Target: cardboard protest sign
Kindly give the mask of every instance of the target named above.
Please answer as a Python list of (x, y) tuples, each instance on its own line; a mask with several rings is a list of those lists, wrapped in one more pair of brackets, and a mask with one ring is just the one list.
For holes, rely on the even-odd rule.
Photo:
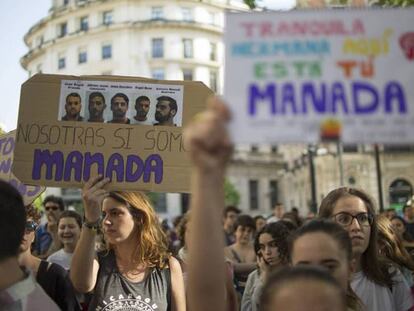
[(64, 187), (82, 187), (85, 182), (98, 173), (112, 179), (108, 189), (115, 190), (138, 190), (168, 192), (189, 192), (190, 163), (187, 159), (182, 134), (183, 127), (198, 112), (204, 109), (206, 100), (213, 92), (200, 82), (184, 81), (162, 81), (140, 78), (105, 76), (85, 76), (37, 75), (26, 81), (22, 86), (13, 171), (22, 181), (33, 184)]
[(8, 182), (12, 185), (19, 191), (23, 198), (25, 206), (32, 203), (41, 193), (45, 191), (45, 187), (37, 186), (32, 186), (21, 183), (14, 175), (12, 172), (12, 167), (14, 150), (15, 146), (15, 130), (6, 134), (0, 136), (0, 178)]
[(238, 143), (269, 143), (300, 142), (313, 143), (322, 140), (341, 140), (345, 143), (414, 143), (414, 37), (413, 8), (398, 9), (295, 10), (288, 12), (229, 13), (226, 17), (225, 97), (231, 106), (233, 117), (231, 128), (233, 139)]

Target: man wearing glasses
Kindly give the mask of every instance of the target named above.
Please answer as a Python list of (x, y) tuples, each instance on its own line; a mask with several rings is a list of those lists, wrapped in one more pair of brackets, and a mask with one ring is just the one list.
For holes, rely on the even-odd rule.
[(47, 258), (51, 254), (62, 248), (57, 235), (58, 224), (58, 220), (61, 214), (65, 209), (63, 201), (60, 197), (57, 197), (52, 195), (46, 197), (43, 203), (44, 208), (47, 221), (44, 225), (39, 226), (36, 232), (35, 243), (33, 253), (42, 258)]

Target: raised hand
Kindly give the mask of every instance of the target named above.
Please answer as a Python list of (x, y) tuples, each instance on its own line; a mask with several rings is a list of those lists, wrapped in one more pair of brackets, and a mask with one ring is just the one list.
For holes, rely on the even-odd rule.
[(206, 173), (210, 172), (217, 169), (224, 169), (231, 155), (233, 148), (228, 132), (226, 128), (227, 123), (230, 119), (230, 113), (228, 109), (222, 101), (216, 97), (209, 100), (207, 110), (197, 115), (184, 132), (184, 138), (192, 160), (196, 168), (201, 170)]
[(90, 179), (84, 186), (82, 190), (82, 196), (85, 214), (86, 221), (90, 222), (94, 222), (98, 221), (101, 215), (101, 209), (103, 198), (107, 197), (108, 193), (103, 187), (109, 182), (109, 178), (103, 178), (103, 176), (97, 176)]

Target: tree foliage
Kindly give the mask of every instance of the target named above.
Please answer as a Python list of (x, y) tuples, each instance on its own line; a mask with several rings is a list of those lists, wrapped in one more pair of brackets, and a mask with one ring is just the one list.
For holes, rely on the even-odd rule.
[[(388, 7), (403, 7), (414, 6), (414, 0), (371, 0), (369, 1), (370, 5), (374, 5)], [(258, 7), (258, 1), (254, 0), (244, 0), (244, 3), (249, 6), (250, 10)], [(350, 1), (346, 0), (330, 0), (329, 3), (334, 4), (341, 4), (345, 5)]]
[(256, 1), (254, 0), (244, 0), (244, 3), (249, 6), (250, 9), (253, 9), (257, 7)]
[(377, 0), (373, 2), (373, 4), (382, 6), (391, 7), (403, 7), (414, 6), (414, 0)]
[(225, 205), (232, 205), (237, 206), (240, 202), (240, 194), (235, 187), (230, 181), (226, 179), (225, 182), (224, 186), (225, 198)]

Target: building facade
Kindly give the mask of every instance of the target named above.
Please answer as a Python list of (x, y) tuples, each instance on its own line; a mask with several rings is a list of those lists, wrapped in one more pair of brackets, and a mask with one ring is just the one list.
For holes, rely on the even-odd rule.
[[(146, 77), (164, 80), (201, 80), (214, 91), (221, 94), (223, 87), (223, 66), (224, 48), (222, 40), (225, 10), (246, 11), (247, 7), (241, 1), (225, 0), (114, 0), (53, 0), (48, 15), (33, 26), (24, 37), (28, 52), (21, 59), (21, 63), (31, 76), (37, 73), (48, 73), (76, 75), (121, 75)], [(286, 146), (237, 146), (228, 171), (228, 179), (240, 193), (239, 208), (251, 214), (269, 214), (276, 202), (283, 202), (288, 210), (294, 206), (299, 207), (302, 214), (306, 214), (313, 203), (308, 148), (300, 145)], [(379, 191), (376, 170), (375, 158), (372, 148), (345, 149), (342, 158), (342, 175), (336, 148), (322, 146), (315, 151), (314, 161), (315, 173), (316, 204), (332, 189), (341, 184), (362, 187), (375, 196), (377, 200)], [(380, 158), (384, 206), (402, 201), (413, 192), (414, 178), (414, 164), (413, 149), (406, 150), (382, 150)], [(153, 194), (157, 202), (157, 209), (161, 216), (173, 217), (185, 211), (188, 206), (188, 195), (172, 194)], [(80, 190), (52, 188), (47, 192), (61, 195), (70, 206), (80, 204)]]
[[(334, 189), (340, 186), (356, 187), (367, 191), (374, 199), (378, 209), (395, 208), (400, 211), (404, 205), (414, 194), (414, 146), (380, 146), (377, 154), (374, 146), (344, 146), (339, 153), (336, 145), (321, 145), (317, 147), (309, 148), (302, 146), (302, 152), (296, 152), (296, 156), (292, 155), (287, 163), (286, 168), (280, 176), (280, 191), (284, 194), (283, 203), (289, 207), (297, 206), (304, 216), (311, 210), (313, 201), (312, 194), (311, 161), (313, 161), (314, 173), (315, 206), (319, 205), (324, 196)], [(308, 156), (311, 151), (313, 156)], [(380, 202), (382, 196), (382, 205)]]
[[(249, 8), (240, 1), (226, 0), (199, 1), (195, 0), (114, 0), (110, 1), (100, 0), (53, 0), (48, 15), (33, 26), (23, 38), (29, 50), (21, 59), (21, 64), (31, 76), (37, 73), (46, 73), (76, 75), (117, 75), (146, 77), (163, 80), (194, 80), (203, 82), (217, 93), (221, 93), (223, 84), (223, 65), (224, 49), (222, 40), (225, 10), (245, 11)], [(188, 206), (188, 196), (176, 194), (154, 194), (157, 202), (157, 209), (162, 216), (173, 216), (182, 213)], [(76, 189), (60, 189), (56, 188), (47, 190), (57, 195), (61, 194), (68, 204), (80, 204), (80, 191)]]

